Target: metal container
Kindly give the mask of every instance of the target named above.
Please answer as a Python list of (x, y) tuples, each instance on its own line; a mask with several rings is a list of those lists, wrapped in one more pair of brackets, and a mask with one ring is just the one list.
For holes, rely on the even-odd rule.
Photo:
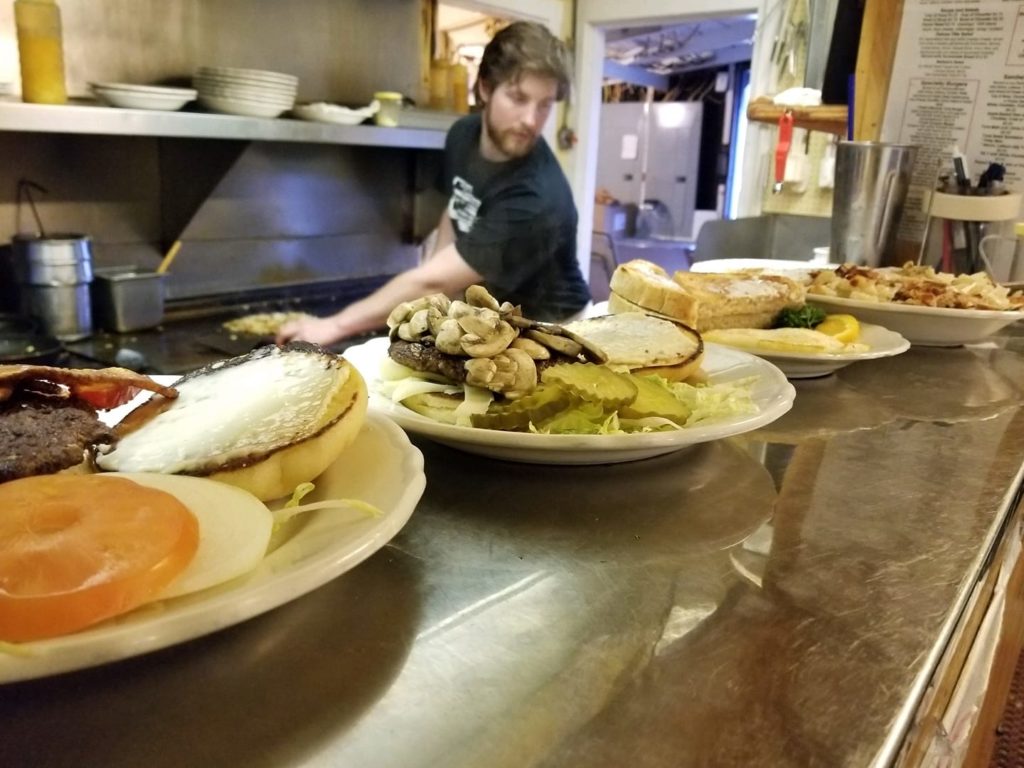
[(869, 142), (840, 141), (837, 149), (831, 237), (831, 260), (840, 263), (851, 262), (858, 265), (874, 267), (889, 263), (892, 259), (897, 228), (908, 192), (917, 146)]
[(164, 310), (164, 275), (153, 272), (140, 272), (130, 267), (97, 270), (92, 287), (92, 302), (97, 323), (106, 330), (121, 333), (151, 328), (162, 322)]
[(63, 341), (71, 341), (88, 337), (92, 332), (92, 317), (89, 286), (93, 279), (91, 241), (87, 236), (79, 234), (52, 234), (44, 237), (16, 235), (12, 241), (13, 266), (19, 290), (19, 303), (21, 312), (38, 320), (45, 331)]

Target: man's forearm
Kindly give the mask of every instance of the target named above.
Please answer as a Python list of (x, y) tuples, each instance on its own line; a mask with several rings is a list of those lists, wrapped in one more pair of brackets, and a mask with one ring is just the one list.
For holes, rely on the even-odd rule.
[(444, 293), (451, 294), (462, 290), (476, 279), (475, 273), (467, 273), (457, 270), (440, 268), (446, 260), (442, 258), (439, 263), (410, 270), (394, 277), (370, 295), (346, 307), (333, 317), (335, 324), (343, 337), (364, 333), (384, 326), (387, 318), (393, 308), (400, 303), (433, 293)]

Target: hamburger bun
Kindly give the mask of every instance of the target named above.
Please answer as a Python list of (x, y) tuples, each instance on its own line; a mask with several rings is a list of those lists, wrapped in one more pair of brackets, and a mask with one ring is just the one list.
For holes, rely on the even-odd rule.
[(642, 312), (628, 312), (581, 320), (567, 324), (566, 328), (601, 348), (608, 356), (607, 367), (643, 375), (657, 375), (672, 381), (680, 381), (692, 377), (699, 371), (703, 356), (703, 341), (699, 333), (692, 328), (681, 323)]
[(282, 348), (266, 346), (245, 355), (210, 365), (191, 373), (174, 384), (179, 396), (173, 401), (157, 395), (130, 413), (117, 427), (118, 444), (95, 458), (100, 470), (128, 472), (153, 472), (207, 477), (245, 489), (263, 501), (279, 498), (322, 473), (354, 439), (364, 424), (368, 393), (362, 377), (348, 361), (315, 345), (293, 342)]

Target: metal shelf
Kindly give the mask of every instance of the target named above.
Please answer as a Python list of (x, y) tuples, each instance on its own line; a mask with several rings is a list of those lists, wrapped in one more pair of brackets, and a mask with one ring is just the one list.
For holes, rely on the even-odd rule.
[(435, 127), (381, 127), (370, 125), (347, 126), (285, 118), (259, 118), (195, 112), (164, 112), (115, 108), (87, 102), (81, 104), (53, 105), (26, 104), (19, 101), (0, 101), (0, 131), (196, 138), (239, 140), (296, 142), (422, 149), (443, 149), (446, 130)]

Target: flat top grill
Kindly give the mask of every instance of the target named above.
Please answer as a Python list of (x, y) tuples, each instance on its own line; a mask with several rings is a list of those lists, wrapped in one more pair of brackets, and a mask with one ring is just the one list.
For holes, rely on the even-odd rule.
[[(182, 374), (223, 358), (242, 354), (273, 341), (270, 337), (233, 333), (223, 328), (224, 321), (250, 314), (280, 311), (301, 311), (316, 315), (328, 315), (367, 295), (389, 278), (384, 276), (338, 283), (304, 286), (252, 294), (207, 297), (180, 302), (168, 307), (163, 324), (153, 329), (129, 333), (111, 333), (99, 331), (87, 339), (66, 343), (58, 364), (70, 367), (122, 366), (148, 374)], [(383, 331), (351, 338), (330, 347), (332, 351), (342, 353), (349, 347), (380, 335)]]

